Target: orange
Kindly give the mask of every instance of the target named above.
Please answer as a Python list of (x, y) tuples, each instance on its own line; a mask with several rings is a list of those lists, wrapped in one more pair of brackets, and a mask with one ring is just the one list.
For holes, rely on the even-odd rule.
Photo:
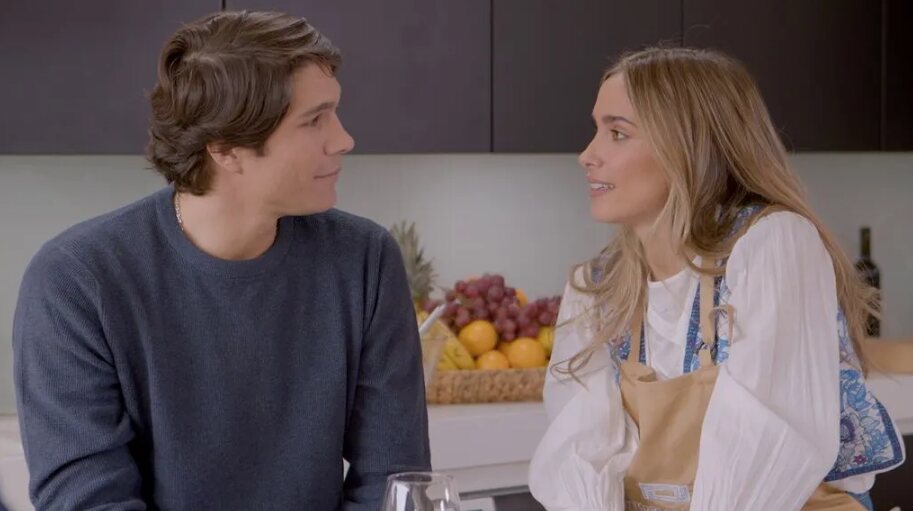
[(510, 366), (507, 356), (497, 350), (493, 350), (480, 355), (476, 361), (476, 367), (479, 369), (508, 369)]
[(528, 303), (528, 299), (525, 293), (522, 289), (517, 288), (515, 289), (516, 293), (516, 296), (520, 305), (520, 306), (524, 306)]
[(518, 368), (532, 368), (546, 366), (548, 361), (545, 347), (536, 339), (526, 337), (522, 337), (513, 341), (508, 349), (508, 357), (511, 367)]
[(468, 324), (460, 330), (458, 336), (459, 340), (466, 348), (473, 357), (477, 357), (495, 348), (498, 340), (498, 335), (492, 323), (485, 320), (477, 320)]
[(502, 353), (506, 356), (508, 352), (510, 344), (510, 342), (506, 341), (501, 341), (497, 343), (496, 347), (497, 351), (501, 352)]

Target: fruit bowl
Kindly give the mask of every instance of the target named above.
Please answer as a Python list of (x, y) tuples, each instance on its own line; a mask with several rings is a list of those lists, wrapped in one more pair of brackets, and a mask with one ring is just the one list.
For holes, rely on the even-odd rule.
[[(441, 325), (437, 325), (433, 334), (423, 336), (422, 341), (423, 364), (426, 388), (426, 400), (428, 404), (456, 404), (525, 401), (541, 401), (546, 368), (542, 367), (522, 369), (513, 368), (497, 369), (439, 370), (439, 365), (446, 349), (447, 342), (458, 342), (454, 337), (447, 338), (448, 331)], [(472, 362), (471, 356), (467, 362)]]
[[(426, 388), (426, 400), (428, 404), (459, 404), (527, 401), (541, 401), (546, 368), (542, 367), (546, 362), (544, 347), (536, 340), (530, 338), (513, 340), (506, 348), (507, 354), (495, 349), (485, 349), (496, 343), (490, 338), (484, 344), (468, 337), (474, 330), (471, 325), (464, 329), (462, 342), (443, 322), (436, 321), (422, 338), (423, 365)], [(419, 311), (416, 318), (420, 324), (428, 318), (427, 312)], [(531, 364), (535, 367), (521, 367), (523, 363)], [(532, 352), (523, 352), (524, 346)], [(511, 367), (509, 360), (518, 367)], [(490, 366), (485, 360), (493, 361)], [(490, 326), (481, 330), (491, 330)], [(494, 335), (493, 331), (485, 335)]]
[(418, 324), (424, 325), (423, 354), (427, 400), (429, 404), (484, 403), (519, 401), (541, 401), (547, 365), (552, 345), (555, 321), (560, 305), (560, 296), (529, 301), (521, 290), (508, 286), (503, 276), (496, 274), (485, 274), (480, 277), (457, 281), (453, 289), (445, 289), (444, 300), (424, 300), (417, 314)]

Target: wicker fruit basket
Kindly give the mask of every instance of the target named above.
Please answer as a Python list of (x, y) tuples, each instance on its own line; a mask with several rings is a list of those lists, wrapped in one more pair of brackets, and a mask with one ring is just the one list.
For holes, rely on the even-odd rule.
[[(443, 307), (439, 306), (431, 315), (421, 312), (417, 313), (421, 338), (427, 404), (460, 404), (531, 401), (541, 401), (546, 372), (546, 367), (516, 368), (476, 368), (475, 364), (495, 349), (475, 358), (448, 327), (437, 319)], [(439, 364), (445, 357), (451, 364)], [(508, 360), (502, 355), (505, 365)]]
[(424, 337), (422, 341), (423, 360), (426, 388), (426, 400), (428, 404), (461, 404), (503, 402), (541, 401), (546, 368), (514, 369), (494, 369), (440, 370), (436, 369), (446, 337)]
[(456, 404), (531, 401), (541, 401), (546, 368), (533, 368), (531, 369), (501, 369), (446, 371), (435, 371), (426, 389), (426, 399), (429, 404)]

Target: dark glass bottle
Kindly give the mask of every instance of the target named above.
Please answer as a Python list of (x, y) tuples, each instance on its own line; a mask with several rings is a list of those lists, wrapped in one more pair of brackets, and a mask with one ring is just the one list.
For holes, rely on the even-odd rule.
[[(860, 257), (856, 264), (857, 269), (868, 284), (876, 289), (880, 289), (880, 271), (878, 267), (874, 262), (871, 255), (871, 231), (869, 227), (862, 227), (860, 231)], [(869, 316), (867, 324), (867, 334), (872, 337), (880, 337), (880, 321), (875, 316)]]

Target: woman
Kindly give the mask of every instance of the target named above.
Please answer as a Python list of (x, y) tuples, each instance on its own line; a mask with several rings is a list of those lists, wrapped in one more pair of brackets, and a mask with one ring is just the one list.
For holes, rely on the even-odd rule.
[(863, 285), (839, 246), (810, 209), (756, 87), (741, 64), (716, 52), (688, 49), (651, 49), (625, 56), (605, 74), (593, 111), (595, 137), (579, 158), (590, 185), (591, 214), (596, 220), (618, 225), (617, 237), (598, 256), (575, 268), (565, 294), (544, 398), (551, 424), (531, 463), (530, 486), (534, 496), (550, 510), (697, 510), (780, 511), (806, 509), (870, 510), (867, 494), (877, 474), (903, 462), (903, 445), (887, 412), (866, 389), (859, 340), (864, 337), (864, 319), (877, 308), (875, 292)]

